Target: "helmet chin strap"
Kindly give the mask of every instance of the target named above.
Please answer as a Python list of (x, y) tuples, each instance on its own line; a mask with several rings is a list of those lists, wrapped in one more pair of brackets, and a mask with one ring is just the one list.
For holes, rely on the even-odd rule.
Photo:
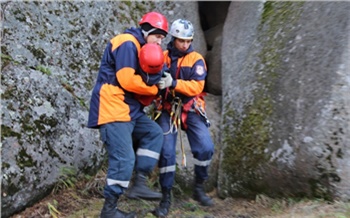
[(146, 31), (142, 29), (142, 33), (143, 33), (145, 40), (151, 31), (152, 32), (158, 28), (153, 28), (148, 31)]

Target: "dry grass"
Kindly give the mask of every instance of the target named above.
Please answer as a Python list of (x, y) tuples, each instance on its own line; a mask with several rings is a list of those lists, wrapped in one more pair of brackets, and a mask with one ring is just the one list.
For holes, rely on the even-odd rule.
[[(308, 200), (296, 201), (292, 199), (273, 199), (263, 195), (257, 196), (255, 200), (226, 198), (228, 199), (221, 199), (216, 196), (216, 190), (209, 193), (216, 205), (212, 207), (203, 207), (198, 204), (187, 195), (183, 193), (176, 193), (173, 199), (173, 203), (168, 218), (350, 218), (350, 202), (327, 202), (320, 200)], [(103, 204), (102, 192), (105, 179), (105, 173), (102, 169), (94, 178), (85, 179), (81, 179), (76, 182), (73, 187), (54, 189), (56, 190), (40, 202), (18, 214), (11, 217), (13, 218), (42, 218), (55, 217), (76, 218), (98, 218)], [(118, 207), (125, 211), (129, 211), (133, 210), (137, 212), (139, 218), (154, 218), (151, 211), (158, 205), (158, 201), (130, 200), (123, 195), (118, 203)]]

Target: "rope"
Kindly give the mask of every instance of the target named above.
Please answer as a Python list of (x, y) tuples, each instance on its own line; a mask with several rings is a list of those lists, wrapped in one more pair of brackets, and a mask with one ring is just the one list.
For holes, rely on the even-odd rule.
[(175, 133), (178, 131), (178, 127), (180, 127), (181, 123), (181, 112), (182, 102), (180, 98), (178, 97), (176, 97), (172, 100), (171, 105), (171, 110), (169, 120), (169, 130), (163, 134), (166, 135), (171, 133)]
[(184, 146), (182, 138), (182, 136), (181, 131), (182, 133), (181, 129), (179, 133), (181, 145), (182, 159), (182, 166), (184, 167), (188, 166), (186, 164), (186, 155)]
[(182, 138), (181, 129), (181, 114), (182, 102), (180, 98), (178, 97), (174, 97), (171, 104), (172, 105), (169, 120), (169, 129), (168, 131), (164, 133), (164, 135), (171, 134), (175, 134), (173, 133), (179, 132), (180, 140), (181, 144), (182, 160), (182, 166), (185, 167), (186, 167), (186, 157), (185, 150)]

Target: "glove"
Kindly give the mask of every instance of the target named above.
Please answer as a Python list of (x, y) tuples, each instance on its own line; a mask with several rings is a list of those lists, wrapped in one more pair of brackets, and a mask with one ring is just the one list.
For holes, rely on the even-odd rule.
[(164, 74), (165, 76), (161, 78), (158, 84), (158, 88), (162, 90), (163, 89), (170, 87), (172, 85), (173, 79), (170, 73), (165, 72)]

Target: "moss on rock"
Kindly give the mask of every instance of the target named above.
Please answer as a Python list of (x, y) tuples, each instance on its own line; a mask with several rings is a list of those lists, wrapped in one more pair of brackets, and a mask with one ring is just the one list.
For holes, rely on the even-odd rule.
[[(260, 52), (256, 57), (259, 61), (252, 67), (251, 71), (255, 73), (255, 80), (257, 82), (251, 92), (253, 97), (252, 101), (244, 105), (243, 114), (239, 114), (234, 111), (232, 102), (226, 104), (225, 112), (223, 115), (224, 124), (223, 143), (228, 146), (223, 150), (222, 168), (232, 182), (227, 184), (234, 184), (234, 189), (242, 195), (249, 195), (258, 192), (264, 192), (268, 185), (258, 181), (263, 177), (261, 170), (264, 165), (268, 164), (269, 159), (268, 148), (272, 135), (273, 128), (272, 124), (274, 111), (274, 95), (276, 92), (276, 83), (279, 78), (278, 70), (281, 66), (282, 58), (281, 52), (287, 42), (288, 31), (288, 26), (280, 24), (295, 22), (300, 14), (302, 2), (265, 2), (264, 6), (264, 10), (261, 16), (261, 22), (259, 26), (259, 35), (257, 39), (262, 46)], [(281, 31), (285, 34), (276, 34)], [(260, 70), (262, 65), (264, 71)]]

